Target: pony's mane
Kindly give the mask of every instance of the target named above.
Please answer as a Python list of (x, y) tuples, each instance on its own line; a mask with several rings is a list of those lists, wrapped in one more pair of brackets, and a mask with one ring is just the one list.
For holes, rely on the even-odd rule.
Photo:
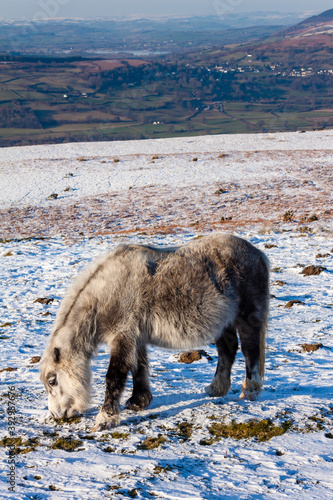
[(56, 318), (53, 329), (53, 335), (63, 326), (64, 326), (72, 310), (83, 292), (89, 284), (99, 273), (103, 269), (113, 252), (108, 252), (101, 257), (95, 260), (78, 274), (70, 286), (61, 302)]

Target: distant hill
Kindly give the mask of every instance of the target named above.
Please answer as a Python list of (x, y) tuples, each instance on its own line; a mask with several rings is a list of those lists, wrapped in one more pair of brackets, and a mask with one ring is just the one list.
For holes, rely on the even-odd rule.
[(333, 21), (333, 9), (330, 9), (320, 14), (306, 19), (299, 23), (299, 25), (306, 24), (314, 24), (322, 22)]
[(246, 44), (238, 44), (229, 50), (228, 57), (234, 53), (243, 53), (246, 58), (246, 53), (254, 55), (253, 60), (257, 57), (263, 61), (265, 60), (284, 68), (293, 66), (296, 67), (306, 66), (318, 69), (332, 70), (333, 64), (333, 8), (318, 15), (306, 19), (288, 28), (277, 31), (258, 41)]
[(194, 59), (202, 64), (215, 60), (219, 64), (234, 62), (236, 66), (258, 68), (263, 64), (270, 64), (278, 68), (283, 73), (294, 67), (311, 67), (318, 71), (322, 70), (331, 71), (333, 67), (333, 8), (315, 16), (310, 17), (290, 27), (276, 31), (255, 41), (243, 44), (241, 40), (236, 44), (222, 47), (210, 52), (198, 52)]
[(321, 37), (324, 35), (333, 35), (333, 8), (318, 15), (310, 17), (300, 22), (295, 25), (281, 31), (275, 34), (270, 35), (270, 38), (278, 37), (280, 39), (292, 39), (296, 38), (317, 37)]

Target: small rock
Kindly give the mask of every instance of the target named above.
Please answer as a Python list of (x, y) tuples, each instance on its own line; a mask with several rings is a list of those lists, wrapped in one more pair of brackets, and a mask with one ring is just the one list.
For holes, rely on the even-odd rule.
[(0, 370), (0, 373), (7, 371), (8, 372), (17, 371), (18, 369), (19, 368), (8, 367), (6, 368), (4, 368)]
[(39, 362), (41, 358), (41, 356), (35, 356), (31, 358), (30, 363), (31, 364), (35, 364)]
[(304, 350), (302, 351), (309, 352), (313, 352), (318, 350), (319, 349), (324, 347), (322, 343), (308, 344), (304, 343), (306, 344), (299, 344), (299, 346)]
[(295, 304), (304, 305), (304, 302), (303, 302), (299, 300), (291, 300), (284, 306), (287, 308), (292, 308)]
[(219, 189), (214, 193), (215, 195), (226, 194), (228, 193), (228, 190), (221, 188)]
[(58, 198), (58, 194), (57, 193), (53, 193), (46, 199), (50, 200), (54, 200)]
[(199, 360), (204, 356), (205, 357), (209, 360), (212, 360), (211, 356), (210, 356), (203, 350), (194, 350), (196, 351), (191, 351), (180, 353), (177, 358), (178, 362), (183, 363), (189, 364)]
[(310, 266), (305, 267), (301, 273), (302, 274), (306, 276), (317, 275), (322, 274), (320, 273), (327, 269), (326, 268), (322, 266), (308, 265)]
[(48, 304), (47, 305), (53, 302), (54, 300), (54, 298), (39, 298), (34, 301), (34, 303)]

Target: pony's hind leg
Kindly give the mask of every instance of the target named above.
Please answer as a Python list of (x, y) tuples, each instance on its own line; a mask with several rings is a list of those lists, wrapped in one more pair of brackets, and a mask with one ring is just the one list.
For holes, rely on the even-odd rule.
[(264, 374), (264, 353), (265, 347), (264, 343), (265, 335), (265, 324), (257, 319), (253, 313), (251, 319), (246, 321), (242, 318), (237, 325), (237, 329), (240, 337), (241, 347), (245, 359), (246, 369), (246, 374), (240, 397), (252, 400), (254, 400), (261, 390), (262, 386), (262, 378)]
[(132, 342), (124, 336), (118, 342), (113, 344), (111, 350), (111, 356), (108, 369), (106, 376), (106, 389), (104, 402), (100, 411), (96, 418), (96, 424), (92, 430), (95, 431), (101, 431), (119, 425), (120, 421), (119, 412), (120, 414), (120, 405), (119, 403), (121, 395), (124, 389), (128, 374), (135, 364), (135, 348)]
[(133, 390), (131, 398), (126, 402), (126, 407), (132, 410), (137, 411), (144, 409), (148, 407), (152, 400), (152, 395), (150, 390), (149, 379), (148, 363), (146, 346), (142, 344), (137, 347), (137, 365), (132, 369), (133, 383)]
[(234, 326), (228, 326), (223, 332), (221, 336), (217, 341), (216, 344), (218, 352), (218, 363), (215, 375), (210, 385), (205, 390), (210, 396), (217, 397), (225, 396), (229, 392), (231, 383), (230, 378), (232, 365), (233, 365), (238, 347), (238, 342), (236, 330)]

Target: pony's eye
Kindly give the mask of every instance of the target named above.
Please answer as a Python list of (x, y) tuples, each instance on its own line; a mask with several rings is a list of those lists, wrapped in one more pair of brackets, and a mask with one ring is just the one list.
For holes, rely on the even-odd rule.
[(48, 380), (48, 385), (52, 387), (56, 385), (57, 383), (56, 377), (53, 377)]

